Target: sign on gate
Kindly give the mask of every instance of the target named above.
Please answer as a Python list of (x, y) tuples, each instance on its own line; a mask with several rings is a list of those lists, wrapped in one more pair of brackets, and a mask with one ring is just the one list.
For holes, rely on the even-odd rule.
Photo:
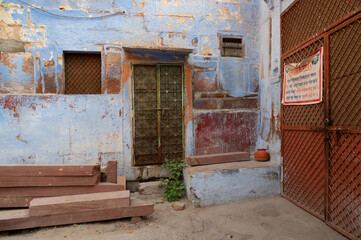
[(297, 105), (314, 104), (322, 102), (322, 91), (323, 73), (322, 69), (323, 63), (323, 47), (316, 52), (311, 55), (299, 63), (293, 63), (284, 65), (284, 75), (283, 92), (282, 103), (285, 105)]

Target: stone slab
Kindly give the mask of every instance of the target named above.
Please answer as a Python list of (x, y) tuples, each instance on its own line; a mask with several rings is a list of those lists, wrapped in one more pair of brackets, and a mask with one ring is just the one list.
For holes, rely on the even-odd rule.
[(138, 190), (139, 194), (143, 195), (164, 194), (165, 188), (166, 187), (160, 187), (160, 183), (161, 184), (163, 183), (160, 181), (153, 181), (151, 182), (145, 182), (139, 183), (139, 185)]
[(185, 168), (184, 173), (184, 177), (186, 186), (187, 196), (195, 207), (203, 207), (220, 204), (224, 204), (234, 202), (239, 202), (247, 200), (260, 198), (268, 196), (280, 194), (280, 167), (278, 163), (270, 161), (268, 162), (246, 161), (248, 162), (239, 162), (190, 167)]
[(246, 161), (250, 160), (250, 154), (247, 152), (233, 152), (229, 153), (223, 153), (213, 154), (199, 155), (187, 157), (187, 163), (192, 166), (203, 165), (216, 164), (233, 162)]

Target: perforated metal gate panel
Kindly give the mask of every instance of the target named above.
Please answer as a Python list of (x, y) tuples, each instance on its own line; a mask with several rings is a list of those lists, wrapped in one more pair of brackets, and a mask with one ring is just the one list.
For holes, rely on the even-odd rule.
[[(322, 219), (325, 219), (325, 179), (326, 171), (325, 162), (324, 135), (323, 130), (325, 115), (325, 106), (323, 103), (308, 105), (283, 105), (283, 119), (283, 195), (290, 200)], [(314, 43), (295, 53), (284, 60), (284, 64), (300, 62), (312, 54), (324, 45), (323, 39)]]
[(283, 133), (284, 150), (283, 173), (283, 193), (286, 197), (320, 218), (324, 220), (325, 202), (325, 177), (324, 144), (324, 136), (323, 132), (307, 131), (300, 131), (284, 130)]
[(183, 67), (179, 65), (134, 65), (134, 97), (135, 127), (134, 152), (135, 150), (135, 165), (141, 165), (158, 164), (163, 163), (165, 158), (172, 159), (183, 159)]
[(346, 15), (356, 10), (361, 7), (361, 0), (295, 0), (295, 2), (289, 10), (284, 12), (281, 18), (282, 37), (281, 41), (282, 45), (282, 53), (285, 53), (304, 41), (328, 27), (332, 24)]
[[(283, 124), (289, 126), (304, 126), (323, 127), (324, 125), (325, 111), (325, 107), (323, 103), (307, 105), (287, 105), (283, 106)], [(324, 43), (323, 39), (322, 39), (310, 45), (288, 57), (284, 60), (284, 64), (295, 63), (301, 62), (301, 61), (309, 56), (315, 52), (322, 47), (323, 47)]]
[(353, 23), (333, 33), (329, 36), (330, 40), (330, 116), (333, 120), (329, 123), (334, 126), (357, 126), (361, 127), (361, 75), (361, 20), (358, 20)]
[(329, 137), (329, 146), (328, 157), (329, 161), (328, 194), (329, 209), (328, 214), (328, 222), (357, 238), (361, 238), (361, 22), (361, 21), (360, 19), (329, 35), (330, 43), (330, 121), (328, 129)]
[(351, 133), (348, 131), (334, 131), (330, 134), (329, 143), (329, 177), (328, 192), (329, 204), (328, 217), (327, 222), (359, 239), (361, 238), (361, 133)]
[(282, 125), (283, 181), (283, 196), (318, 217), (325, 220), (328, 225), (352, 239), (361, 239), (361, 0), (347, 0), (343, 1), (333, 0), (325, 1), (297, 0), (281, 17), (281, 26), (283, 63), (295, 63), (299, 62), (323, 46), (324, 50), (324, 81), (323, 102), (319, 104), (301, 106), (282, 106)]

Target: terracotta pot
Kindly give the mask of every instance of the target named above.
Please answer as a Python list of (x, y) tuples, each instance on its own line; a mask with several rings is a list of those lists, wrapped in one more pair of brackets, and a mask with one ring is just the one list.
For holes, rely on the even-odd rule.
[(266, 150), (267, 149), (257, 149), (257, 150), (254, 155), (255, 159), (255, 160), (260, 161), (268, 161), (270, 159), (270, 155), (269, 154)]

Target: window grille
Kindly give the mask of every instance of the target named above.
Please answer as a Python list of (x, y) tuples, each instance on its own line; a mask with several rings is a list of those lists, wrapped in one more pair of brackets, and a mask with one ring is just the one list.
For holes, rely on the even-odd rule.
[(244, 49), (243, 38), (241, 37), (222, 37), (221, 40), (221, 56), (224, 57), (236, 57), (243, 58), (244, 56)]
[(64, 53), (65, 63), (65, 94), (101, 94), (101, 55), (98, 53)]

